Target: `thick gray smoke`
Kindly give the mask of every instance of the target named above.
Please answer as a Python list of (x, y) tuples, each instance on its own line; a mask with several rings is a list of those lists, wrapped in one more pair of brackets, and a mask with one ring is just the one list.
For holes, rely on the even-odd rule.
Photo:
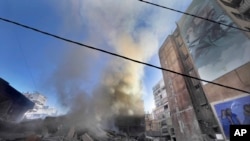
[(92, 56), (93, 52), (86, 49), (72, 48), (65, 53), (50, 79), (50, 84), (54, 89), (58, 96), (60, 102), (62, 106), (69, 109), (67, 114), (72, 122), (72, 124), (77, 123), (77, 126), (82, 126), (82, 128), (86, 128), (95, 132), (96, 128), (100, 125), (104, 128), (115, 128), (112, 119), (116, 116), (123, 115), (136, 116), (140, 116), (144, 114), (142, 98), (142, 84), (140, 79), (143, 73), (143, 66), (118, 58), (116, 58), (108, 63), (108, 65), (103, 69), (100, 80), (97, 85), (91, 93), (87, 93), (83, 85), (87, 85), (90, 78), (95, 75), (91, 70), (96, 65), (90, 66), (90, 59), (91, 63), (95, 62), (95, 57)]
[(60, 102), (62, 106), (69, 109), (67, 116), (70, 119), (67, 124), (73, 125), (79, 128), (86, 129), (101, 136), (106, 134), (99, 132), (97, 128), (104, 128), (115, 129), (113, 118), (116, 116), (122, 115), (137, 116), (143, 115), (142, 89), (142, 85), (140, 81), (140, 77), (143, 67), (121, 59), (116, 59), (110, 62), (104, 69), (98, 84), (90, 94), (85, 91), (85, 87), (82, 85), (86, 85), (89, 79), (94, 75), (91, 70), (93, 67), (88, 63), (93, 63), (95, 59), (92, 55), (93, 52), (85, 49), (73, 48), (64, 54), (63, 58), (50, 78), (50, 84), (54, 89), (58, 96)]
[[(100, 80), (92, 92), (93, 93), (86, 93), (84, 85), (86, 85), (96, 73), (93, 69), (98, 58), (94, 51), (88, 51), (88, 49), (77, 49), (75, 48), (68, 51), (64, 54), (63, 58), (56, 68), (50, 80), (53, 87), (58, 95), (60, 102), (65, 106), (69, 108), (69, 114), (74, 121), (82, 121), (77, 125), (81, 125), (85, 128), (91, 128), (99, 124), (107, 126), (112, 126), (113, 124), (111, 119), (115, 116), (120, 115), (139, 116), (144, 114), (142, 98), (143, 92), (142, 90), (143, 84), (141, 80), (144, 74), (144, 66), (119, 58), (111, 58), (101, 73), (99, 80)], [(99, 0), (91, 1), (84, 1), (76, 0), (71, 4), (74, 8), (73, 12), (78, 14), (70, 14), (72, 19), (78, 19), (75, 21), (83, 23), (77, 25), (85, 26), (89, 31), (87, 32), (89, 41), (96, 43), (100, 48), (102, 44), (108, 45), (117, 53), (141, 61), (147, 61), (157, 52), (159, 36), (161, 37), (166, 25), (162, 26), (164, 20), (158, 19), (159, 13), (155, 13), (146, 17), (149, 19), (143, 19), (142, 16), (149, 12), (142, 7), (138, 6), (134, 0), (119, 1), (109, 0), (103, 1)], [(137, 19), (141, 19), (141, 23), (138, 23)], [(141, 24), (144, 24), (148, 26), (138, 26)], [(71, 13), (67, 11), (66, 13)]]

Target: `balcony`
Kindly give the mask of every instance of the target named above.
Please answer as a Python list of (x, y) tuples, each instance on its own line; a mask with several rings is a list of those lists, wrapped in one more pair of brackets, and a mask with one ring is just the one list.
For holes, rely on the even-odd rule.
[(166, 120), (163, 120), (161, 123), (161, 127), (166, 126), (167, 126), (167, 124)]
[(168, 128), (163, 128), (162, 130), (162, 134), (165, 135), (169, 135)]

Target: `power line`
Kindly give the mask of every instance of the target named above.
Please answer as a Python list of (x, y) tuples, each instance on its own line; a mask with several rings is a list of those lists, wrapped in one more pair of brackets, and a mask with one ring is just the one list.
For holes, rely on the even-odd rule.
[(232, 28), (240, 30), (246, 32), (250, 32), (250, 29), (248, 30), (240, 28), (230, 25), (220, 22), (212, 20), (207, 18), (201, 17), (196, 15), (181, 11), (171, 8), (157, 4), (142, 0), (138, 0), (138, 1), (152, 5), (154, 5), (154, 6), (166, 9), (179, 13), (195, 17), (196, 18), (197, 18), (208, 21), (213, 23), (222, 25)]
[(33, 30), (33, 31), (41, 33), (58, 39), (75, 44), (81, 46), (91, 49), (95, 50), (108, 54), (127, 60), (141, 64), (152, 67), (158, 69), (170, 72), (176, 74), (181, 75), (185, 77), (187, 77), (201, 81), (205, 82), (219, 86), (230, 89), (235, 90), (241, 92), (250, 94), (250, 92), (240, 89), (232, 87), (217, 83), (202, 79), (188, 75), (173, 71), (173, 70), (166, 69), (164, 68), (140, 61), (130, 58), (114, 53), (101, 49), (88, 45), (84, 44), (71, 40), (61, 37), (57, 35), (52, 34), (38, 29), (25, 25), (3, 18), (0, 17), (0, 20), (5, 21), (5, 22), (20, 26), (27, 29)]

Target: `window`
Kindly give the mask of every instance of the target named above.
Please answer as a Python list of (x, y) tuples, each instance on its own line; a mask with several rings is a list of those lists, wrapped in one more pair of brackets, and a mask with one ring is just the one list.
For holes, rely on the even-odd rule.
[[(193, 85), (196, 89), (200, 88), (200, 81), (196, 79), (193, 79), (191, 78)], [(196, 77), (196, 73), (194, 69), (192, 69), (189, 71), (189, 75), (195, 77)]]
[(166, 120), (162, 120), (164, 121), (161, 121), (161, 124), (162, 126), (167, 125)]
[(186, 47), (184, 46), (183, 45), (180, 49), (180, 54), (182, 57), (182, 58), (186, 60), (188, 57), (188, 51)]
[(200, 84), (194, 86), (196, 87), (194, 88), (199, 89), (200, 88)]
[(172, 135), (175, 135), (174, 128), (171, 128), (170, 130)]
[(164, 108), (164, 110), (167, 110), (168, 109), (168, 105), (165, 105)]
[(185, 67), (188, 71), (189, 70), (193, 69), (193, 64), (190, 57), (189, 57), (184, 61)]
[(165, 129), (162, 129), (162, 133), (168, 133), (168, 132), (167, 128), (163, 128)]
[(165, 90), (166, 89), (165, 85), (164, 88), (163, 86), (161, 90)]
[(201, 89), (197, 89), (196, 92), (197, 90), (196, 97), (197, 101), (198, 99), (199, 105), (204, 106), (208, 105), (207, 104), (207, 101), (205, 95), (202, 91)]

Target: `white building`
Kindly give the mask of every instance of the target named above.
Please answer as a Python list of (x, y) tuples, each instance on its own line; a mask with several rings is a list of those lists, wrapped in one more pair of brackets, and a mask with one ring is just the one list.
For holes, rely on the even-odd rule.
[(156, 107), (154, 111), (154, 117), (159, 120), (163, 119), (164, 117), (165, 119), (166, 113), (167, 112), (169, 112), (168, 107), (168, 100), (166, 91), (165, 86), (163, 79), (161, 79), (153, 88), (154, 99)]
[(48, 116), (56, 116), (57, 114), (57, 110), (54, 108), (52, 108), (48, 106), (46, 106), (47, 98), (39, 93), (38, 92), (32, 93), (26, 92), (28, 93), (24, 93), (25, 96), (33, 102), (35, 103), (35, 104), (34, 108), (25, 113), (25, 114), (24, 118), (27, 119), (31, 119), (44, 118)]
[(36, 109), (43, 108), (45, 105), (47, 101), (47, 98), (44, 96), (36, 92), (37, 93), (32, 93), (26, 92), (28, 93), (24, 93), (25, 96), (33, 102), (35, 103), (34, 109)]
[(154, 99), (156, 107), (153, 112), (154, 116), (154, 119), (158, 120), (160, 126), (161, 135), (163, 135), (166, 140), (171, 140), (172, 132), (171, 134), (172, 126), (172, 121), (170, 116), (170, 112), (168, 98), (165, 86), (163, 79), (161, 79), (153, 88)]

